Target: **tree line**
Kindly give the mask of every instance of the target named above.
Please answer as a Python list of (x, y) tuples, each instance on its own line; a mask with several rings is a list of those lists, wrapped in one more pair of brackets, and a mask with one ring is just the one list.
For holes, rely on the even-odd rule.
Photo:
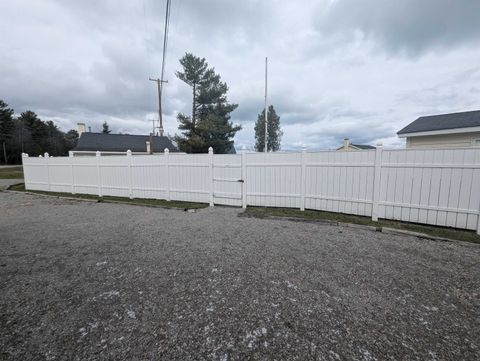
[(51, 120), (45, 121), (41, 120), (33, 111), (28, 110), (22, 113), (17, 117), (14, 116), (14, 110), (7, 105), (3, 100), (0, 100), (0, 158), (4, 164), (17, 164), (21, 162), (21, 153), (27, 153), (31, 156), (36, 156), (44, 154), (46, 152), (53, 156), (62, 156), (67, 155), (69, 150), (73, 149), (76, 145), (78, 138), (78, 132), (72, 129), (65, 133), (58, 128)]

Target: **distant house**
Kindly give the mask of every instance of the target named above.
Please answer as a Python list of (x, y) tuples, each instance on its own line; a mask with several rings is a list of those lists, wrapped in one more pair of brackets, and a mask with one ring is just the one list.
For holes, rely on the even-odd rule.
[(349, 142), (351, 141), (347, 138), (345, 138), (342, 146), (338, 148), (337, 147), (337, 151), (350, 151), (365, 150), (369, 150), (376, 149), (376, 147), (370, 145), (354, 144)]
[(115, 134), (94, 133), (88, 132), (83, 132), (79, 138), (76, 147), (72, 150), (74, 155), (86, 155), (93, 154), (97, 151), (107, 154), (125, 153), (129, 149), (133, 153), (140, 154), (163, 153), (166, 148), (171, 152), (178, 152), (178, 150), (173, 144), (169, 138), (164, 136), (135, 135)]
[(400, 138), (406, 138), (406, 148), (424, 148), (447, 147), (465, 147), (480, 146), (480, 111), (469, 111), (464, 112), (420, 117), (399, 131), (397, 134)]

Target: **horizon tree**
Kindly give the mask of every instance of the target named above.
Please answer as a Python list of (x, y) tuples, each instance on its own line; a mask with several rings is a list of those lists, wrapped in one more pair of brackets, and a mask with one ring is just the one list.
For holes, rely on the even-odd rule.
[[(280, 117), (277, 115), (273, 105), (268, 106), (267, 124), (268, 122), (267, 131), (267, 151), (276, 151), (280, 150), (281, 144), (281, 140), (283, 133), (280, 126)], [(265, 109), (263, 109), (262, 113), (258, 115), (255, 125), (255, 150), (259, 152), (263, 152), (265, 147)]]
[(13, 117), (14, 110), (8, 107), (8, 105), (2, 100), (0, 100), (0, 145), (4, 160), (6, 165), (8, 161), (6, 144), (9, 139), (13, 137), (14, 132), (15, 128), (15, 123)]
[(105, 134), (109, 134), (111, 133), (111, 129), (110, 131), (109, 126), (107, 122), (105, 120), (102, 125), (102, 133)]

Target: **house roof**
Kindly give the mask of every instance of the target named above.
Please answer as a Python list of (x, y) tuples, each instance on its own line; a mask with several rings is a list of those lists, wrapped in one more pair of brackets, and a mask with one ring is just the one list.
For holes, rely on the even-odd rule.
[[(146, 152), (146, 142), (151, 140), (149, 135), (132, 135), (96, 133), (86, 132), (81, 134), (76, 147), (72, 150), (77, 151), (101, 151), (124, 152), (130, 150), (133, 152)], [(166, 136), (153, 136), (153, 152), (163, 152), (166, 147), (172, 152), (177, 152), (178, 150)]]
[(454, 113), (420, 117), (402, 129), (397, 134), (399, 135), (413, 133), (426, 132), (464, 128), (480, 127), (480, 110), (473, 111)]
[(376, 147), (371, 145), (366, 145), (354, 144), (350, 143), (350, 145), (359, 149), (365, 150), (372, 149), (376, 149)]

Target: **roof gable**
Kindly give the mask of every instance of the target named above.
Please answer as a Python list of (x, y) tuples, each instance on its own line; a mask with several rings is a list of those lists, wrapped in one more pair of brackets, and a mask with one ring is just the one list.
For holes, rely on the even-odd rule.
[(462, 128), (480, 127), (480, 110), (472, 111), (437, 115), (420, 117), (399, 131), (397, 134), (403, 134), (434, 131)]
[[(75, 146), (74, 151), (101, 151), (124, 152), (130, 150), (133, 152), (146, 152), (146, 142), (151, 140), (149, 135), (134, 135), (114, 134), (94, 133), (86, 132), (81, 134), (76, 147)], [(166, 136), (153, 136), (153, 152), (163, 152), (166, 147), (172, 152), (179, 151)]]

